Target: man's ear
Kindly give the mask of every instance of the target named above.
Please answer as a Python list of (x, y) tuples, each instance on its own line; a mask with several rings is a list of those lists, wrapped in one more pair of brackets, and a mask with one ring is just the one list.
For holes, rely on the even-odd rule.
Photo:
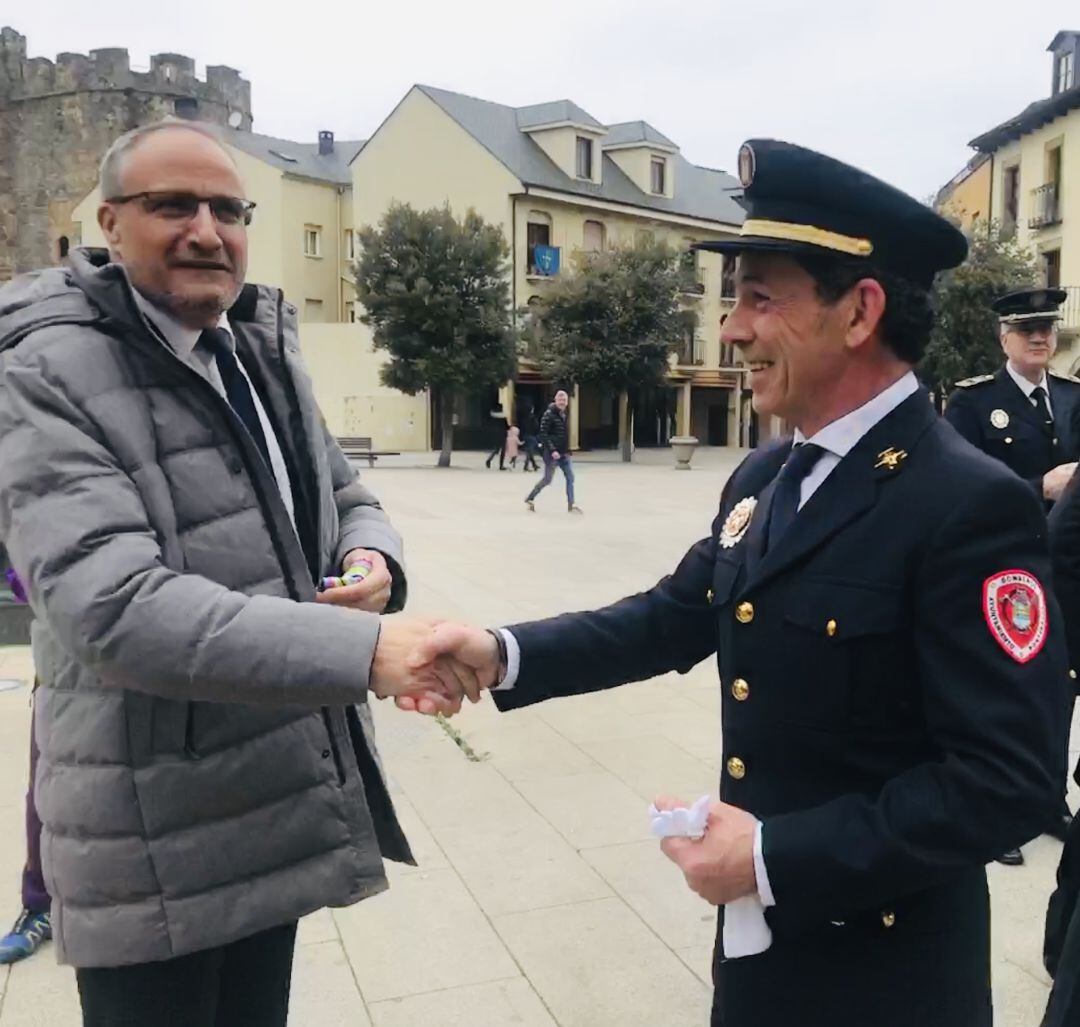
[(115, 207), (110, 204), (104, 203), (99, 206), (97, 214), (98, 222), (110, 250), (114, 250), (119, 246), (121, 234), (119, 227), (119, 219)]
[(877, 332), (886, 310), (887, 296), (881, 284), (874, 278), (865, 278), (856, 283), (849, 292), (850, 302), (847, 330), (847, 345), (855, 350), (860, 347)]

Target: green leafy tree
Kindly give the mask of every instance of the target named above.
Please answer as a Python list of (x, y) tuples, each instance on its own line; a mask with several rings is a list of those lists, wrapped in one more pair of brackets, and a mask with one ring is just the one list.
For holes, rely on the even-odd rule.
[(991, 309), (992, 302), (1006, 292), (1036, 284), (1039, 275), (1032, 252), (1004, 233), (998, 223), (977, 222), (972, 228), (969, 255), (964, 264), (939, 276), (934, 286), (933, 297), (936, 319), (930, 342), (918, 369), (920, 377), (933, 392), (940, 407), (957, 380), (998, 370), (1003, 361), (997, 316)]
[(686, 265), (680, 254), (665, 245), (650, 243), (593, 253), (581, 253), (575, 259), (573, 272), (553, 283), (545, 296), (527, 310), (540, 366), (553, 380), (568, 384), (587, 384), (619, 392), (621, 408), (627, 415), (619, 417), (623, 460), (631, 460), (630, 390), (659, 386), (669, 367), (669, 356), (697, 322), (693, 312), (682, 308), (679, 298), (680, 288), (691, 288)]
[(516, 368), (516, 338), (512, 326), (507, 258), (509, 251), (501, 228), (487, 223), (471, 209), (460, 222), (454, 218), (448, 206), (419, 212), (406, 203), (389, 207), (377, 227), (369, 226), (359, 230), (362, 253), (354, 268), (357, 296), (365, 311), (361, 320), (373, 328), (374, 349), (386, 351), (391, 357), (381, 372), (382, 383), (413, 396), (424, 389), (438, 390), (441, 402), (442, 447), (438, 466), (450, 466), (453, 440), (453, 414), (458, 396), (501, 385), (512, 377)]

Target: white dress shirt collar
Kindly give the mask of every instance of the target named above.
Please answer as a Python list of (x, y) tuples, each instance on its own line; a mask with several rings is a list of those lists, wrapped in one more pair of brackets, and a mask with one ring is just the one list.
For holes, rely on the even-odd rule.
[(841, 459), (876, 425), (904, 401), (918, 390), (919, 385), (914, 372), (910, 371), (862, 406), (825, 426), (809, 439), (797, 428), (794, 433), (794, 443), (812, 442)]
[[(152, 303), (136, 289), (132, 289), (137, 304), (142, 312), (161, 333), (172, 350), (184, 361), (189, 361), (202, 333), (201, 329), (192, 329), (182, 324), (169, 313)], [(229, 332), (230, 339), (234, 338), (226, 315), (223, 311), (216, 326)]]
[(1035, 384), (1019, 373), (1013, 366), (1010, 360), (1006, 362), (1006, 369), (1008, 374), (1024, 394), (1026, 398), (1031, 399), (1032, 393), (1036, 387), (1041, 386), (1049, 396), (1048, 378), (1045, 369), (1040, 380)]

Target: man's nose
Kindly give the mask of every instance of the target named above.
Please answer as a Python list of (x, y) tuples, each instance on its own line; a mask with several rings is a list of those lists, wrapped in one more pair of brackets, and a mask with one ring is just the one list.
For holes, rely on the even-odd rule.
[(740, 302), (736, 302), (735, 308), (721, 322), (720, 343), (743, 347), (750, 344), (753, 340), (753, 334), (750, 324), (750, 320)]
[(216, 219), (211, 211), (208, 203), (204, 201), (200, 203), (196, 212), (188, 224), (188, 238), (192, 244), (203, 250), (218, 250), (223, 246)]

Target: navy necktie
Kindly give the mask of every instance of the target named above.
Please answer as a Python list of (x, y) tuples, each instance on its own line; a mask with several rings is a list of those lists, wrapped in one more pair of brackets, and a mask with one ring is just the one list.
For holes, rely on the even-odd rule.
[(1031, 392), (1031, 397), (1035, 402), (1035, 406), (1043, 422), (1044, 431), (1048, 434), (1053, 434), (1053, 420), (1048, 404), (1046, 391), (1042, 386), (1038, 386)]
[(799, 507), (801, 484), (825, 451), (822, 447), (806, 442), (794, 446), (779, 474), (770, 509), (767, 532), (767, 549), (773, 548), (795, 519)]
[(242, 422), (264, 458), (267, 468), (271, 467), (268, 447), (250, 385), (241, 368), (234, 350), (229, 332), (221, 328), (204, 329), (198, 342), (205, 345), (213, 353), (224, 386), (227, 400)]

